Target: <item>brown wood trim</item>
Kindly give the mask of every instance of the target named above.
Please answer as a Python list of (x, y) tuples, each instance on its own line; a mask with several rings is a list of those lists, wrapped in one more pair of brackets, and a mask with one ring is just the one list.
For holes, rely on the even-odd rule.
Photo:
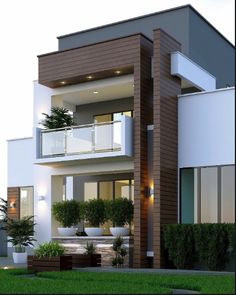
[(181, 82), (179, 78), (171, 76), (170, 71), (170, 53), (174, 51), (180, 51), (180, 44), (161, 29), (154, 30), (153, 78), (154, 83), (153, 100), (153, 123), (154, 127), (153, 134), (153, 163), (154, 191), (153, 226), (153, 249), (154, 253), (153, 268), (160, 268), (165, 266), (163, 241), (162, 236), (162, 225), (170, 223), (177, 223), (177, 204), (178, 192), (177, 187), (178, 173), (177, 175), (178, 167), (178, 105), (177, 96), (181, 90)]
[[(20, 219), (20, 187), (8, 187), (7, 193), (8, 197), (7, 196), (8, 206), (8, 217), (13, 219), (18, 220)], [(15, 204), (15, 208), (10, 208), (10, 204), (11, 204), (13, 203)]]

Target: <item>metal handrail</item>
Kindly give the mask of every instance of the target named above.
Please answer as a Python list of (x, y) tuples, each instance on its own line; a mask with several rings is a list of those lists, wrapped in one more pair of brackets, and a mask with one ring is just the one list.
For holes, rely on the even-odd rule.
[(117, 123), (122, 121), (120, 120), (114, 120), (116, 121), (111, 121), (95, 123), (90, 124), (76, 125), (68, 126), (59, 128), (49, 129), (41, 129), (41, 131), (42, 133), (58, 131), (68, 130), (72, 129), (83, 128), (96, 126), (107, 125)]

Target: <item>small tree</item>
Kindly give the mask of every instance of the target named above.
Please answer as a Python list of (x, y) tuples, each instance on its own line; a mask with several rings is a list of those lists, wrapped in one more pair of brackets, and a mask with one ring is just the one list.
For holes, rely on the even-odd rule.
[(55, 218), (62, 226), (63, 227), (70, 227), (77, 224), (80, 220), (80, 213), (79, 202), (78, 202), (75, 200), (65, 200), (67, 201), (58, 202), (54, 203), (52, 207), (52, 212)]
[(45, 119), (41, 121), (41, 125), (42, 125), (47, 129), (55, 129), (59, 128), (68, 127), (74, 125), (73, 119), (68, 109), (61, 107), (56, 107), (56, 106), (51, 108), (51, 115), (45, 114), (47, 113), (42, 113), (45, 117)]
[(109, 219), (113, 222), (114, 226), (121, 227), (122, 227), (126, 224), (130, 224), (133, 218), (134, 207), (132, 201), (127, 199), (128, 198), (117, 198), (117, 199), (110, 201), (109, 200), (106, 204), (107, 210), (107, 215)]
[(115, 257), (112, 261), (112, 266), (121, 267), (122, 267), (124, 263), (124, 259), (127, 254), (127, 250), (125, 246), (123, 246), (124, 242), (124, 240), (120, 237), (118, 237), (114, 240), (113, 245), (113, 249), (115, 252)]
[(92, 243), (87, 242), (86, 246), (84, 247), (86, 251), (85, 252), (86, 255), (91, 255), (95, 254), (96, 250), (96, 246), (93, 246), (95, 245), (91, 242)]
[(91, 227), (98, 227), (102, 224), (107, 220), (106, 218), (105, 205), (103, 200), (101, 199), (94, 199), (83, 203), (82, 208), (83, 216), (86, 221), (88, 221)]

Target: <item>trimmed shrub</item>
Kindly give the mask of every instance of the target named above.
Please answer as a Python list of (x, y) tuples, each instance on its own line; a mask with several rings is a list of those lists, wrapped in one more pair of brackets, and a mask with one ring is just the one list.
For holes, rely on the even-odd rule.
[(172, 260), (175, 266), (180, 269), (189, 269), (193, 268), (194, 263), (195, 259), (195, 253), (194, 240), (193, 229), (192, 225), (188, 224), (172, 224), (164, 226), (164, 238), (165, 248), (168, 249), (169, 258)]
[(93, 227), (98, 227), (102, 224), (107, 220), (106, 216), (105, 207), (105, 202), (101, 199), (94, 199), (81, 203), (81, 212), (84, 219), (89, 222), (90, 226)]
[(62, 226), (63, 227), (70, 227), (77, 224), (80, 220), (80, 212), (79, 203), (75, 200), (65, 200), (67, 201), (57, 202), (52, 205), (52, 212), (55, 218)]
[(169, 257), (177, 268), (192, 268), (195, 262), (199, 263), (211, 270), (215, 270), (217, 271), (225, 269), (226, 264), (229, 258), (234, 252), (235, 235), (234, 228), (234, 224), (175, 224), (173, 225), (168, 225), (164, 226), (164, 237), (165, 247), (168, 251)]
[(194, 231), (196, 250), (197, 250), (200, 263), (204, 264), (209, 270), (221, 270), (225, 268), (226, 263), (228, 259), (228, 255), (229, 243), (227, 228), (226, 224), (196, 224), (194, 227)]
[(132, 201), (127, 199), (128, 198), (118, 198), (110, 201), (106, 201), (106, 210), (108, 219), (109, 219), (113, 222), (114, 226), (121, 227), (122, 227), (126, 224), (130, 224), (133, 218), (134, 207)]

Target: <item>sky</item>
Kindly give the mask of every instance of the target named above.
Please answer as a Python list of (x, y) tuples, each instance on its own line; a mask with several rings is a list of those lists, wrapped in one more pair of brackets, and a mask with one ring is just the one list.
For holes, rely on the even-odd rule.
[(232, 43), (235, 44), (235, 0), (191, 0), (186, 1), (178, 0), (147, 0), (143, 1), (131, 0), (92, 0), (88, 1), (74, 0), (0, 0), (0, 81), (1, 89), (0, 94), (1, 102), (0, 125), (0, 197), (6, 195), (7, 162), (6, 143), (6, 139), (25, 137), (32, 136), (33, 80), (37, 80), (37, 55), (57, 50), (58, 41), (56, 37), (62, 35), (110, 23), (187, 4), (191, 4), (196, 9), (218, 30)]

